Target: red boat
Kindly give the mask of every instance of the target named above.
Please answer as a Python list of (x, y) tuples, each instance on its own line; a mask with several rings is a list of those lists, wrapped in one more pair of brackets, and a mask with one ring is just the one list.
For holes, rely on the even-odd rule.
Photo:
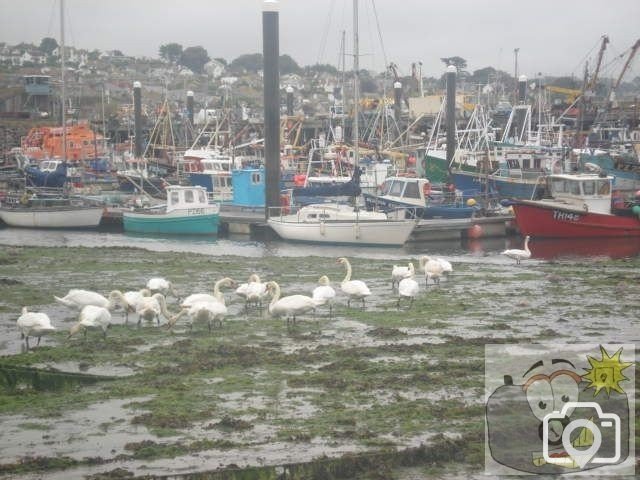
[(627, 237), (640, 237), (640, 220), (629, 204), (625, 204), (621, 198), (614, 199), (615, 209), (612, 203), (612, 176), (603, 177), (595, 174), (555, 174), (547, 177), (547, 187), (551, 197), (539, 200), (516, 200), (513, 204), (516, 222), (521, 233), (535, 237), (562, 238)]

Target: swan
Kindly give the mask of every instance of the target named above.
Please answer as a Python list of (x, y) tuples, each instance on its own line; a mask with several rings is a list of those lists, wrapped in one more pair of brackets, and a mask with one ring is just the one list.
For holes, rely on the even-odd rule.
[(189, 308), (194, 304), (200, 302), (218, 302), (225, 306), (225, 300), (224, 296), (220, 290), (223, 287), (233, 287), (237, 285), (236, 281), (228, 277), (217, 280), (214, 286), (213, 294), (201, 293), (192, 294), (185, 298), (180, 305), (183, 308)]
[(212, 323), (219, 322), (220, 327), (222, 327), (222, 321), (227, 313), (227, 307), (223, 304), (217, 301), (212, 302), (196, 302), (191, 307), (182, 309), (178, 314), (170, 318), (167, 327), (170, 330), (174, 326), (178, 319), (188, 313), (190, 320), (190, 329), (192, 329), (194, 321), (206, 321), (208, 325), (209, 333), (212, 329)]
[(138, 320), (137, 325), (140, 326), (141, 321), (143, 318), (148, 321), (157, 320), (158, 326), (160, 323), (160, 314), (164, 315), (169, 320), (171, 316), (167, 310), (165, 297), (160, 293), (156, 293), (149, 297), (143, 297), (137, 305), (136, 308), (136, 312), (138, 316)]
[(79, 289), (70, 289), (67, 295), (61, 298), (56, 296), (54, 296), (55, 301), (70, 308), (82, 309), (84, 306), (91, 305), (106, 308), (109, 310), (113, 310), (118, 303), (126, 310), (129, 309), (129, 304), (120, 290), (112, 290), (107, 298), (100, 294), (92, 291)]
[(69, 338), (83, 329), (85, 340), (88, 328), (102, 329), (104, 339), (106, 339), (106, 332), (111, 322), (111, 312), (106, 308), (92, 305), (88, 305), (83, 307), (80, 313), (78, 322), (71, 327), (68, 337)]
[(267, 290), (266, 283), (262, 283), (257, 275), (254, 275), (254, 281), (249, 282), (247, 287), (246, 294), (245, 309), (247, 304), (252, 303), (262, 309), (262, 299), (268, 294)]
[(531, 251), (529, 250), (528, 243), (530, 239), (530, 235), (527, 235), (524, 240), (524, 249), (510, 249), (504, 250), (501, 254), (513, 259), (515, 259), (517, 264), (520, 264), (521, 260), (525, 260), (531, 258)]
[(128, 323), (128, 319), (129, 313), (135, 313), (138, 303), (142, 301), (143, 298), (151, 296), (151, 291), (146, 288), (142, 288), (144, 289), (133, 291), (128, 291), (123, 293), (123, 295), (128, 304), (129, 308), (125, 309), (125, 323)]
[(163, 278), (159, 277), (155, 277), (148, 280), (146, 287), (153, 293), (161, 293), (165, 298), (169, 294), (178, 299), (180, 298), (173, 286), (171, 282)]
[(405, 278), (400, 281), (398, 287), (398, 299), (397, 304), (398, 310), (400, 307), (400, 302), (402, 298), (410, 298), (410, 303), (409, 308), (411, 307), (415, 298), (419, 292), (419, 287), (418, 283), (415, 279), (411, 278)]
[(336, 294), (335, 290), (330, 286), (330, 282), (329, 278), (325, 274), (319, 278), (318, 282), (318, 286), (313, 290), (312, 294), (312, 298), (316, 303), (317, 306), (328, 304), (329, 306), (329, 315), (331, 318), (332, 312), (332, 304)]
[(441, 276), (443, 275), (444, 271), (443, 265), (436, 259), (428, 256), (421, 256), (419, 261), (421, 269), (425, 272), (425, 281), (428, 285), (429, 279), (433, 279), (434, 284), (439, 284)]
[(41, 340), (41, 336), (46, 335), (56, 330), (52, 324), (47, 314), (39, 312), (29, 312), (27, 307), (23, 307), (21, 316), (17, 320), (17, 326), (21, 332), (21, 338), (25, 339), (27, 352), (29, 349), (29, 336), (34, 336), (38, 337), (37, 346), (39, 346)]
[(346, 266), (346, 273), (345, 277), (341, 283), (341, 290), (348, 295), (349, 299), (347, 303), (348, 308), (352, 299), (357, 299), (362, 300), (362, 307), (365, 308), (365, 297), (371, 294), (370, 290), (364, 282), (360, 280), (351, 280), (352, 270), (351, 266), (347, 258), (342, 257), (337, 260), (337, 263), (340, 263)]
[(451, 274), (453, 270), (452, 264), (448, 261), (442, 258), (435, 258), (436, 262), (437, 260), (441, 265), (443, 269), (443, 273), (447, 276), (450, 272)]
[(415, 269), (413, 263), (409, 261), (408, 266), (404, 267), (404, 266), (393, 265), (392, 274), (391, 273), (392, 279), (392, 289), (397, 286), (400, 281), (405, 278), (412, 278), (415, 274)]
[(280, 298), (281, 291), (279, 286), (275, 281), (270, 281), (266, 283), (267, 290), (272, 294), (272, 299), (269, 305), (268, 310), (271, 315), (277, 317), (286, 316), (287, 324), (289, 324), (291, 319), (294, 324), (297, 315), (302, 314), (315, 309), (317, 305), (314, 299), (308, 296), (300, 295), (293, 295)]
[(251, 274), (248, 279), (247, 283), (240, 284), (235, 291), (236, 294), (246, 300), (247, 296), (247, 291), (251, 282), (260, 282), (260, 277), (256, 274)]

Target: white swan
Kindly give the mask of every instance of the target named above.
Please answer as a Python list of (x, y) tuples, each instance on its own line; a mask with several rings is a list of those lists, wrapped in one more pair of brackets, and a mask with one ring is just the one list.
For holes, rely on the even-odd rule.
[(312, 298), (315, 302), (317, 306), (328, 304), (329, 306), (329, 315), (331, 318), (332, 312), (332, 304), (336, 294), (335, 290), (330, 286), (330, 282), (329, 278), (325, 274), (319, 278), (318, 282), (319, 286), (315, 287), (312, 293)]
[(394, 289), (402, 279), (407, 278), (412, 278), (415, 274), (415, 268), (412, 262), (408, 262), (408, 266), (404, 267), (404, 266), (393, 265), (392, 272), (391, 277), (392, 275), (392, 289)]
[(83, 307), (80, 313), (78, 322), (71, 327), (68, 337), (69, 338), (83, 329), (85, 338), (86, 340), (87, 329), (101, 329), (103, 333), (103, 338), (106, 338), (106, 332), (111, 322), (111, 312), (106, 308), (92, 305), (88, 305)]
[(520, 264), (521, 260), (525, 260), (531, 258), (531, 252), (528, 247), (528, 243), (531, 237), (527, 235), (524, 240), (524, 249), (510, 249), (504, 250), (501, 254), (513, 259), (515, 259), (518, 265)]
[(398, 296), (397, 307), (400, 308), (400, 302), (402, 298), (410, 298), (410, 303), (409, 308), (411, 307), (415, 298), (419, 292), (419, 287), (418, 283), (415, 279), (411, 278), (405, 278), (400, 281), (398, 287)]
[(196, 302), (191, 307), (182, 309), (178, 314), (172, 317), (167, 324), (167, 328), (170, 330), (181, 317), (186, 314), (190, 317), (190, 329), (192, 329), (194, 321), (206, 321), (208, 325), (209, 333), (212, 329), (212, 325), (217, 321), (222, 328), (222, 321), (227, 313), (227, 307), (223, 304), (217, 301), (212, 302)]
[(259, 276), (254, 274), (254, 279), (247, 284), (246, 294), (245, 309), (248, 304), (252, 303), (262, 309), (262, 299), (268, 295), (266, 283), (262, 283)]
[(453, 272), (453, 268), (451, 263), (448, 261), (442, 258), (437, 258), (434, 260), (438, 261), (441, 265), (443, 269), (443, 273), (446, 275)]
[(128, 291), (123, 293), (124, 298), (129, 306), (129, 308), (125, 309), (125, 324), (128, 323), (128, 319), (129, 313), (133, 313), (136, 312), (137, 306), (142, 300), (143, 298), (151, 296), (151, 291), (146, 288), (142, 288), (144, 289), (133, 291)]
[(21, 338), (25, 339), (26, 343), (26, 350), (29, 351), (29, 337), (32, 336), (38, 337), (37, 346), (39, 346), (41, 340), (41, 336), (46, 335), (56, 330), (52, 324), (47, 314), (39, 312), (29, 312), (27, 307), (23, 307), (21, 316), (17, 320), (17, 326), (21, 332)]
[(337, 263), (340, 263), (346, 266), (346, 273), (345, 277), (341, 283), (341, 289), (349, 298), (347, 304), (348, 308), (350, 305), (350, 301), (353, 299), (361, 300), (363, 309), (365, 308), (365, 297), (369, 296), (371, 293), (365, 282), (358, 280), (351, 280), (352, 270), (351, 266), (347, 258), (342, 257), (337, 260)]
[(269, 305), (268, 310), (272, 316), (277, 317), (286, 316), (287, 324), (290, 324), (290, 318), (294, 324), (296, 321), (296, 316), (315, 309), (316, 303), (311, 297), (302, 295), (293, 295), (280, 298), (281, 293), (279, 285), (273, 281), (266, 282), (267, 290), (272, 294), (272, 299)]
[(249, 277), (247, 282), (245, 283), (240, 284), (235, 291), (236, 294), (246, 300), (247, 296), (247, 291), (251, 282), (260, 282), (260, 277), (256, 274), (251, 274)]
[(199, 302), (218, 302), (225, 306), (225, 299), (223, 294), (220, 289), (223, 287), (233, 287), (238, 284), (228, 276), (217, 281), (214, 285), (213, 294), (203, 293), (199, 293), (191, 294), (182, 301), (180, 305), (183, 309), (188, 308)]
[(171, 282), (163, 278), (159, 277), (155, 277), (148, 280), (146, 287), (153, 293), (161, 293), (165, 297), (171, 294), (175, 298), (180, 298), (173, 286)]
[(55, 301), (70, 308), (82, 309), (84, 306), (91, 305), (106, 308), (109, 310), (113, 310), (118, 303), (126, 310), (130, 307), (121, 291), (117, 290), (112, 290), (107, 298), (96, 292), (79, 289), (70, 289), (67, 295), (61, 298), (56, 296), (54, 296)]
[(164, 315), (166, 319), (170, 319), (171, 316), (167, 309), (165, 297), (160, 293), (156, 293), (149, 297), (143, 297), (137, 305), (136, 308), (136, 312), (138, 316), (138, 320), (137, 324), (139, 327), (143, 318), (148, 321), (153, 321), (155, 318), (159, 326), (160, 322), (160, 314)]
[(439, 284), (440, 280), (444, 273), (444, 269), (442, 264), (436, 259), (428, 256), (421, 256), (419, 260), (421, 269), (425, 272), (425, 281), (428, 286), (429, 279), (433, 279), (434, 284)]

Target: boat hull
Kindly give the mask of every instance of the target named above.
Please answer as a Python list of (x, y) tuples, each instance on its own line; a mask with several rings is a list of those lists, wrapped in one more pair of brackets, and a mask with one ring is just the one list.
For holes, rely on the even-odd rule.
[(640, 237), (640, 221), (637, 216), (627, 215), (615, 215), (589, 212), (567, 208), (562, 208), (555, 204), (546, 205), (542, 202), (530, 201), (520, 201), (513, 204), (516, 222), (521, 233), (535, 237), (562, 238), (626, 237)]
[(74, 229), (85, 229), (96, 228), (99, 226), (103, 213), (103, 207), (78, 208), (80, 207), (64, 208), (62, 207), (53, 209), (23, 208), (0, 208), (0, 219), (9, 226), (23, 228)]
[(351, 245), (400, 246), (407, 242), (415, 226), (414, 221), (373, 221), (351, 222), (329, 222), (307, 223), (298, 222), (294, 220), (290, 221), (285, 217), (278, 217), (267, 220), (269, 225), (282, 239), (300, 242)]
[(219, 213), (199, 214), (195, 214), (189, 215), (185, 213), (171, 214), (151, 214), (128, 212), (123, 213), (123, 225), (125, 232), (145, 233), (179, 235), (214, 235), (218, 233), (219, 219)]

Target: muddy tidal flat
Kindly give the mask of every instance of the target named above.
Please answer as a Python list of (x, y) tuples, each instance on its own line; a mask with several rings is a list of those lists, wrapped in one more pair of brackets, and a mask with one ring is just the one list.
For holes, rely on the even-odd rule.
[[(423, 478), (431, 476), (465, 478), (482, 475), (484, 456), (484, 345), (488, 343), (640, 343), (640, 258), (607, 259), (531, 260), (518, 264), (499, 255), (466, 256), (453, 263), (453, 273), (435, 286), (418, 276), (421, 291), (410, 309), (404, 302), (398, 310), (390, 279), (393, 263), (419, 262), (417, 255), (402, 259), (352, 257), (353, 278), (366, 281), (372, 292), (363, 311), (356, 301), (348, 308), (339, 287), (346, 271), (333, 257), (306, 256), (286, 257), (265, 255), (260, 257), (150, 251), (133, 248), (36, 247), (0, 246), (0, 478), (103, 478), (210, 473), (207, 478), (281, 478), (286, 465), (299, 464), (300, 478)], [(182, 298), (192, 293), (212, 292), (215, 281), (227, 275), (243, 283), (254, 272), (264, 281), (277, 280), (284, 295), (310, 294), (321, 275), (328, 275), (338, 293), (331, 317), (326, 306), (299, 317), (293, 326), (256, 308), (245, 309), (244, 301), (230, 290), (224, 291), (229, 312), (221, 327), (209, 331), (206, 324), (178, 322), (173, 331), (144, 320), (138, 329), (134, 314), (126, 325), (123, 310), (115, 310), (105, 340), (97, 330), (67, 338), (78, 312), (53, 301), (75, 287), (108, 295), (110, 291), (141, 290), (151, 276), (169, 278)], [(57, 331), (27, 351), (15, 323), (23, 306), (48, 314)], [(168, 296), (168, 309), (173, 315), (179, 311), (178, 299)], [(636, 445), (640, 425), (636, 418)]]

